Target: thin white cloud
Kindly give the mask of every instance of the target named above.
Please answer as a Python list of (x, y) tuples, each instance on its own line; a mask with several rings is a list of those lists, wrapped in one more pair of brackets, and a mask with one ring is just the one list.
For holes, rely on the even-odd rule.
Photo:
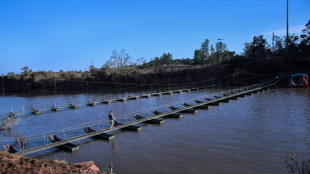
[[(273, 32), (276, 36), (285, 36), (286, 34), (286, 29), (279, 29), (281, 30), (277, 30), (265, 32), (262, 34), (265, 36), (272, 36)], [(289, 28), (289, 33), (292, 34), (300, 34), (305, 27), (304, 25), (299, 25), (295, 26)]]

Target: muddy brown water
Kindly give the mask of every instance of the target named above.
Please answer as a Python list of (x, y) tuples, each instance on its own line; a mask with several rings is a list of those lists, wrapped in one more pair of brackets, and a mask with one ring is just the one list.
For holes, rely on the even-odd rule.
[[(156, 125), (140, 124), (143, 128), (141, 132), (135, 132), (117, 131), (113, 133), (117, 137), (112, 141), (106, 141), (89, 139), (73, 142), (81, 147), (78, 152), (68, 153), (55, 148), (36, 153), (28, 156), (43, 159), (52, 159), (65, 160), (69, 162), (79, 162), (93, 160), (100, 169), (107, 170), (108, 164), (113, 163), (114, 169), (118, 174), (145, 173), (155, 174), (160, 173), (195, 173), (199, 174), (212, 173), (271, 173), (286, 173), (285, 162), (288, 151), (294, 151), (302, 160), (310, 157), (310, 145), (303, 139), (310, 138), (310, 96), (309, 89), (301, 88), (297, 89), (274, 89), (235, 100), (230, 103), (224, 103), (220, 106), (215, 106), (208, 110), (201, 110), (196, 114), (184, 114), (182, 119), (166, 119), (163, 125)], [(26, 115), (21, 117), (17, 125), (8, 134), (0, 133), (0, 146), (11, 143), (15, 137), (47, 133), (54, 130), (60, 130), (87, 122), (107, 118), (107, 114), (110, 109), (115, 113), (116, 117), (139, 110), (170, 103), (176, 102), (200, 96), (211, 94), (217, 92), (212, 90), (178, 94), (128, 101), (124, 103), (119, 102), (108, 105), (102, 105), (58, 112), (48, 112), (38, 116)], [(24, 107), (30, 105), (49, 105), (55, 102), (59, 103), (84, 102), (97, 97), (103, 96), (103, 94), (76, 94), (74, 95), (44, 96), (9, 96), (2, 98), (1, 108), (8, 110), (14, 106)], [(31, 147), (44, 144), (44, 139), (35, 135), (26, 146)], [(68, 133), (70, 137), (81, 134), (83, 130), (79, 129)], [(95, 129), (103, 128), (98, 125)]]

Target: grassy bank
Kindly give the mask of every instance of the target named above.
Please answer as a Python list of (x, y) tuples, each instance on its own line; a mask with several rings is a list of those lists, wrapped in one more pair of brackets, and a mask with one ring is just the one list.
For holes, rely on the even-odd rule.
[(3, 77), (2, 86), (4, 89), (4, 93), (22, 93), (29, 92), (31, 93), (44, 92), (48, 93), (73, 91), (83, 92), (100, 90), (101, 91), (107, 90), (126, 89), (134, 88), (138, 90), (153, 88), (166, 88), (185, 85), (201, 85), (211, 83), (230, 83), (227, 85), (241, 85), (259, 82), (264, 79), (274, 77), (278, 74), (283, 73), (289, 73), (300, 72), (309, 73), (309, 59), (296, 59), (292, 61), (279, 57), (270, 57), (262, 59), (247, 59), (245, 58), (235, 59), (218, 64), (201, 66), (200, 65), (192, 66), (163, 66), (156, 68), (151, 68), (137, 69), (133, 68), (115, 69), (104, 68), (98, 69), (94, 68), (84, 72), (73, 72), (75, 71), (59, 72), (44, 71), (32, 72), (26, 71), (20, 74), (10, 74)]

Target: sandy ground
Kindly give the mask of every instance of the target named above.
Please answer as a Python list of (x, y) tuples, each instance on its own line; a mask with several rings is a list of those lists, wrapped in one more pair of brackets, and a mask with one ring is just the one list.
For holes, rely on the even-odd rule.
[(32, 173), (30, 174), (36, 173), (41, 174), (45, 173), (46, 174), (59, 174), (70, 173), (93, 174), (107, 174), (106, 172), (100, 171), (98, 167), (95, 165), (93, 161), (91, 161), (80, 163), (71, 164), (64, 162), (66, 161), (48, 160), (42, 160), (34, 159), (2, 151), (0, 151), (0, 174), (20, 174), (18, 173), (25, 174)]

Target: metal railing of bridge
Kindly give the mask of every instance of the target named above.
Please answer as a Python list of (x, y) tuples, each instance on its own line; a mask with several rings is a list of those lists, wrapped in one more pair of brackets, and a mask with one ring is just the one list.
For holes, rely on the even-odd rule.
[[(61, 129), (49, 132), (22, 137), (2, 140), (4, 142), (17, 142), (20, 150), (19, 154), (25, 155), (66, 144), (67, 143), (80, 140), (102, 134), (121, 129), (129, 126), (138, 124), (147, 121), (183, 111), (194, 108), (199, 106), (206, 105), (226, 99), (232, 98), (238, 96), (258, 91), (262, 89), (268, 88), (276, 84), (278, 81), (270, 81), (266, 82), (228, 90), (222, 91), (215, 94), (211, 100), (204, 100), (204, 102), (195, 104), (187, 107), (180, 108), (176, 110), (170, 111), (165, 112), (161, 114), (152, 116), (151, 111), (156, 110), (167, 109), (167, 106), (180, 104), (180, 102), (187, 102), (195, 100), (205, 99), (209, 96), (202, 96), (188, 99), (181, 101), (158, 106), (146, 109), (135, 111), (122, 116), (118, 116), (117, 121), (122, 123), (122, 125), (117, 126), (113, 129), (109, 129), (109, 120), (105, 119), (97, 120)], [(54, 143), (49, 143), (47, 140), (47, 136), (51, 134), (60, 135), (65, 139), (61, 141)], [(91, 133), (87, 134), (81, 130), (84, 126), (93, 127), (97, 127), (98, 131)], [(144, 117), (143, 119), (137, 120), (133, 117), (134, 113), (140, 115)], [(30, 142), (34, 141), (35, 147), (31, 147)]]

